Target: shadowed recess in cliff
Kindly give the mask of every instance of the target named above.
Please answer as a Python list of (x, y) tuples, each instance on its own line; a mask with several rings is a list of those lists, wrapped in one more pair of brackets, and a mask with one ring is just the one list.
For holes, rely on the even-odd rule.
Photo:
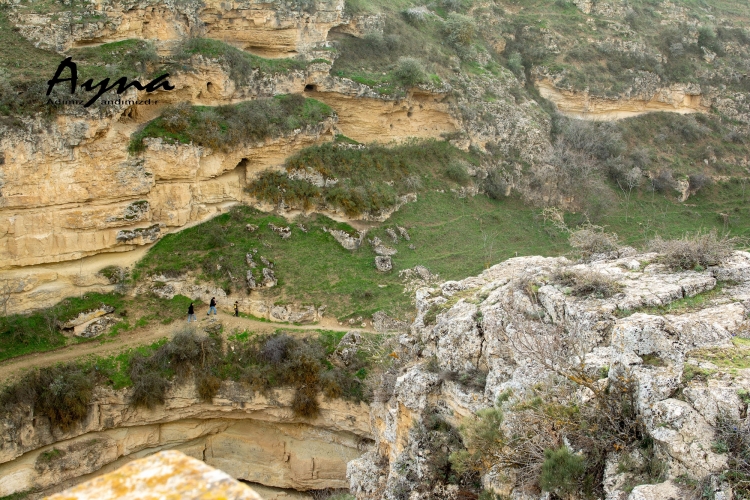
[(247, 84), (253, 72), (257, 71), (261, 74), (284, 74), (296, 70), (304, 70), (308, 63), (300, 59), (285, 58), (281, 59), (268, 59), (244, 52), (222, 41), (205, 38), (192, 38), (183, 42), (176, 55), (179, 60), (186, 61), (196, 55), (218, 60), (223, 65), (229, 68), (230, 78), (240, 85)]
[(160, 138), (172, 143), (194, 144), (226, 152), (235, 146), (261, 140), (319, 123), (335, 114), (330, 107), (313, 99), (307, 99), (299, 95), (286, 95), (218, 107), (191, 106), (186, 103), (179, 104), (165, 111), (162, 116), (150, 122), (141, 130), (133, 135), (128, 150), (135, 153), (145, 150), (144, 138)]

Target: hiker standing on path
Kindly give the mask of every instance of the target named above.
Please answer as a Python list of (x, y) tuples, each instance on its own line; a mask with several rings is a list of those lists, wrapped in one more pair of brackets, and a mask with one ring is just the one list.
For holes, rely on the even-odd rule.
[(212, 297), (210, 303), (209, 312), (208, 310), (207, 315), (210, 315), (212, 312), (215, 316), (217, 313), (215, 297)]
[(191, 303), (188, 309), (188, 323), (190, 323), (192, 318), (193, 321), (197, 321), (197, 318), (195, 314), (194, 309), (193, 303)]
[(239, 310), (238, 301), (235, 301), (234, 306), (234, 315), (235, 317), (239, 317)]

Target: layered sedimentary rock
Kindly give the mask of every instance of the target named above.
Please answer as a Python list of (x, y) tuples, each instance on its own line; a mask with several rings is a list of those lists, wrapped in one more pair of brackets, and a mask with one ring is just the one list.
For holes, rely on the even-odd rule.
[(225, 471), (233, 477), (272, 487), (301, 490), (347, 487), (346, 464), (364, 451), (371, 437), (369, 410), (367, 405), (322, 399), (320, 415), (313, 419), (295, 417), (291, 410), (292, 391), (280, 390), (272, 398), (255, 395), (238, 384), (227, 383), (211, 403), (201, 402), (192, 385), (179, 386), (168, 394), (165, 404), (152, 410), (131, 408), (128, 404), (129, 390), (98, 389), (85, 420), (67, 431), (52, 427), (46, 417), (34, 416), (31, 408), (19, 408), (3, 425), (4, 430), (0, 450), (0, 495), (29, 490), (58, 490), (86, 479), (115, 469), (134, 459), (143, 457), (165, 449), (175, 449)]
[(60, 51), (76, 47), (135, 38), (153, 40), (161, 47), (168, 47), (170, 42), (178, 42), (190, 37), (207, 37), (222, 40), (239, 48), (268, 57), (285, 57), (304, 52), (326, 40), (329, 29), (351, 21), (343, 16), (344, 0), (319, 0), (312, 2), (252, 2), (238, 1), (230, 2), (214, 0), (206, 1), (142, 0), (135, 2), (104, 0), (82, 8), (61, 12), (39, 13), (20, 10), (14, 12), (14, 19), (22, 35), (40, 47)]
[(676, 84), (648, 93), (632, 96), (621, 96), (610, 98), (591, 95), (587, 92), (578, 92), (557, 88), (549, 79), (536, 82), (541, 95), (554, 103), (562, 113), (578, 118), (590, 120), (609, 120), (625, 118), (656, 111), (667, 111), (683, 114), (699, 112), (709, 112), (711, 101), (702, 96), (700, 87), (696, 85), (688, 85)]

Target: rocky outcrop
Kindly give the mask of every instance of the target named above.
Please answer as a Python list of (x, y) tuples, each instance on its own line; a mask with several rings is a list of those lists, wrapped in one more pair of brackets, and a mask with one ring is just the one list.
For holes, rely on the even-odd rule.
[(610, 98), (592, 95), (587, 92), (578, 92), (556, 87), (552, 81), (545, 79), (535, 83), (541, 95), (555, 104), (561, 113), (577, 118), (589, 120), (613, 120), (626, 118), (656, 111), (668, 111), (682, 114), (700, 112), (708, 112), (710, 108), (710, 102), (703, 98), (700, 86), (688, 84), (677, 84), (636, 95), (626, 95)]
[[(645, 431), (654, 439), (656, 454), (666, 467), (662, 480), (686, 476), (702, 479), (727, 467), (727, 456), (712, 449), (718, 416), (746, 420), (747, 405), (737, 395), (750, 381), (750, 370), (741, 362), (721, 368), (707, 359), (746, 359), (748, 349), (734, 342), (735, 337), (750, 337), (750, 252), (737, 252), (722, 264), (703, 271), (672, 272), (657, 263), (658, 255), (630, 252), (588, 263), (574, 263), (564, 258), (527, 257), (510, 259), (485, 271), (479, 276), (419, 289), (416, 293), (417, 316), (408, 333), (399, 338), (403, 363), (389, 396), (371, 406), (377, 447), (348, 465), (351, 491), (359, 498), (389, 498), (396, 490), (429, 491), (436, 498), (454, 498), (427, 480), (429, 458), (416, 424), (431, 425), (436, 415), (454, 425), (497, 400), (501, 394), (512, 395), (506, 410), (558, 375), (551, 368), (565, 365), (582, 367), (600, 384), (627, 378), (633, 381), (634, 400)], [(576, 296), (553, 278), (560, 273), (598, 273), (619, 284), (618, 291), (609, 297)], [(482, 484), (511, 495), (514, 473), (511, 468), (500, 474), (488, 470)], [(657, 486), (638, 486), (628, 498), (660, 498), (662, 492), (682, 491), (670, 481)], [(626, 498), (623, 478), (614, 466), (605, 478), (607, 498)], [(702, 296), (728, 277), (720, 293), (713, 292), (703, 301), (692, 299), (690, 310), (679, 310), (682, 299)], [(483, 387), (464, 383), (458, 374), (485, 373)], [(716, 374), (686, 382), (683, 376), (689, 366)], [(513, 427), (514, 420), (507, 417), (503, 427), (510, 436), (529, 431)], [(672, 308), (670, 314), (661, 314), (655, 307)]]
[(233, 314), (234, 301), (238, 302), (239, 311), (256, 317), (279, 322), (304, 323), (313, 323), (321, 320), (326, 307), (322, 306), (316, 308), (310, 305), (288, 304), (280, 305), (275, 303), (273, 298), (263, 297), (251, 291), (259, 288), (275, 286), (276, 280), (273, 270), (266, 266), (262, 270), (263, 279), (256, 282), (252, 269), (248, 269), (245, 279), (245, 283), (250, 293), (238, 292), (229, 297), (221, 287), (208, 284), (196, 284), (195, 277), (187, 274), (173, 276), (155, 275), (147, 277), (143, 282), (131, 291), (135, 295), (151, 293), (165, 299), (171, 299), (176, 295), (182, 295), (208, 304), (213, 297), (217, 300), (217, 308)]
[(20, 8), (13, 10), (13, 17), (22, 35), (40, 47), (60, 51), (75, 47), (118, 41), (132, 38), (154, 40), (161, 48), (169, 48), (171, 42), (178, 42), (190, 37), (207, 37), (223, 40), (242, 49), (268, 57), (283, 57), (306, 52), (325, 41), (331, 28), (351, 22), (343, 14), (343, 0), (317, 0), (313, 2), (243, 2), (148, 0), (125, 2), (117, 0), (106, 0), (83, 7), (63, 9), (59, 12), (40, 13)]
[(160, 452), (146, 458), (136, 460), (110, 473), (98, 477), (49, 498), (56, 500), (75, 498), (79, 500), (112, 500), (128, 496), (150, 495), (156, 498), (175, 496), (182, 498), (205, 498), (211, 496), (219, 496), (236, 500), (263, 500), (252, 489), (226, 474), (180, 452), (172, 450)]
[(274, 487), (302, 490), (346, 487), (345, 464), (361, 454), (371, 436), (369, 410), (366, 405), (322, 399), (320, 416), (313, 419), (295, 417), (290, 408), (293, 392), (279, 389), (271, 398), (255, 394), (238, 384), (226, 382), (212, 402), (201, 402), (192, 386), (179, 386), (170, 391), (164, 405), (151, 410), (133, 408), (128, 405), (130, 389), (115, 391), (105, 388), (98, 388), (86, 419), (66, 432), (51, 426), (45, 417), (35, 416), (30, 408), (16, 408), (12, 416), (3, 422), (3, 436), (0, 442), (0, 495), (34, 489), (50, 492), (118, 468), (130, 461), (166, 449), (175, 449), (224, 471), (232, 477)]

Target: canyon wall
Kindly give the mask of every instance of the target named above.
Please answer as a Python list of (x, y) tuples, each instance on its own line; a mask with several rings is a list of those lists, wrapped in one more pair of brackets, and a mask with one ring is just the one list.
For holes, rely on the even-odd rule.
[(129, 407), (129, 389), (116, 391), (99, 387), (85, 420), (66, 431), (52, 427), (46, 417), (35, 415), (30, 408), (17, 408), (10, 418), (3, 422), (4, 431), (0, 447), (0, 496), (31, 490), (47, 494), (120, 467), (127, 462), (167, 449), (175, 449), (224, 471), (233, 477), (269, 487), (303, 491), (330, 488), (347, 488), (346, 464), (368, 448), (372, 437), (368, 405), (321, 398), (321, 415), (312, 419), (295, 417), (290, 408), (293, 390), (278, 390), (272, 397), (255, 394), (236, 383), (225, 383), (211, 403), (200, 401), (192, 385), (177, 386), (169, 392), (165, 404), (152, 410)]

